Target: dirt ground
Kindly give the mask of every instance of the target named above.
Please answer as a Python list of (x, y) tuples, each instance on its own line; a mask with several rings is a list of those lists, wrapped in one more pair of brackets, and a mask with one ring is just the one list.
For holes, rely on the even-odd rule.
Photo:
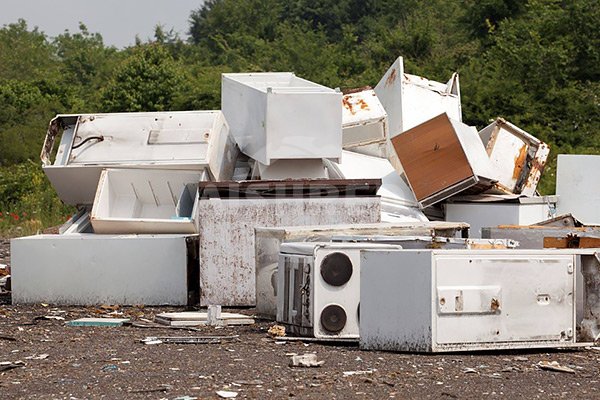
[[(221, 328), (203, 327), (196, 331), (151, 327), (68, 327), (65, 321), (88, 316), (106, 316), (110, 312), (130, 318), (134, 321), (151, 320), (162, 311), (184, 310), (172, 308), (130, 307), (115, 310), (95, 308), (57, 307), (50, 305), (16, 306), (0, 304), (0, 399), (174, 399), (178, 398), (219, 399), (218, 391), (237, 392), (237, 398), (266, 399), (298, 398), (317, 399), (355, 399), (414, 398), (450, 399), (494, 397), (519, 398), (561, 398), (600, 399), (600, 351), (593, 349), (562, 351), (514, 351), (483, 353), (427, 355), (361, 351), (353, 345), (283, 342), (270, 337), (267, 332), (273, 322), (259, 321), (255, 325)], [(140, 340), (150, 336), (202, 336), (207, 335), (233, 337), (218, 344), (144, 344)], [(313, 353), (325, 364), (316, 368), (289, 367), (291, 355)], [(571, 373), (542, 370), (536, 365), (541, 361), (554, 361), (575, 371)], [(0, 263), (6, 263), (6, 245), (0, 244)], [(2, 362), (23, 362), (18, 368), (6, 369)], [(251, 315), (252, 310), (234, 310)]]
[[(43, 306), (16, 306), (0, 305), (0, 361), (23, 362), (24, 366), (0, 372), (0, 399), (81, 399), (85, 398), (170, 399), (186, 396), (202, 399), (218, 399), (218, 391), (238, 392), (237, 398), (310, 398), (314, 399), (383, 398), (479, 398), (493, 396), (512, 398), (567, 398), (600, 399), (600, 351), (591, 349), (574, 351), (519, 351), (465, 354), (424, 355), (360, 351), (357, 346), (290, 342), (281, 342), (270, 337), (267, 332), (272, 323), (260, 321), (254, 325), (222, 328), (202, 327), (199, 332), (166, 328), (112, 327), (65, 327), (65, 321), (84, 316), (98, 316), (99, 309)], [(203, 335), (240, 336), (218, 344), (145, 344), (139, 341), (148, 336), (199, 336)], [(298, 354), (315, 353), (325, 364), (316, 368), (291, 368), (289, 364), (292, 353)], [(142, 318), (152, 319), (156, 313), (174, 308), (121, 308), (117, 312), (138, 321)], [(536, 364), (546, 359), (574, 369), (574, 374), (541, 370)], [(39, 319), (46, 316), (60, 317), (65, 319)]]

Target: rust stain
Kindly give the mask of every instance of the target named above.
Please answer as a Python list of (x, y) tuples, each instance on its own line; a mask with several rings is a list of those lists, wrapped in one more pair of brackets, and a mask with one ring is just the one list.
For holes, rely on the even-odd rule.
[(392, 85), (395, 81), (397, 77), (397, 71), (394, 67), (386, 80), (386, 86), (388, 86)]
[(354, 102), (352, 96), (348, 95), (344, 95), (342, 99), (343, 106), (354, 116), (357, 112), (356, 107), (360, 108), (360, 110), (369, 110), (369, 106), (367, 102), (362, 99), (358, 98)]
[(526, 182), (526, 187), (536, 187), (538, 182), (545, 167), (546, 163), (546, 158), (541, 158), (535, 157), (531, 162), (530, 174)]
[(527, 161), (527, 158), (528, 148), (527, 144), (524, 144), (521, 148), (517, 157), (515, 157), (513, 174), (512, 178), (516, 180), (518, 180)]
[(342, 101), (344, 107), (349, 110), (349, 112), (353, 115), (356, 113), (353, 108), (353, 105), (351, 101), (351, 96), (347, 95), (345, 96), (343, 96)]
[(494, 298), (492, 298), (490, 306), (491, 310), (495, 312), (500, 309), (500, 303), (498, 299)]
[(362, 110), (369, 110), (369, 106), (368, 105), (363, 99), (359, 99), (358, 102), (358, 104)]

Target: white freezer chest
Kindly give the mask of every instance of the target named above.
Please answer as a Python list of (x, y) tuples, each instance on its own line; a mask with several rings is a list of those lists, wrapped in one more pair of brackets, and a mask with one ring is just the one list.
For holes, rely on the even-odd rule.
[(103, 235), (84, 233), (54, 235), (40, 235), (11, 239), (12, 299), (14, 304), (46, 303), (68, 305), (116, 304), (124, 305), (197, 305), (199, 299), (198, 278), (200, 265), (198, 259), (198, 235)]
[(444, 204), (446, 221), (459, 221), (468, 223), (471, 227), (471, 237), (480, 239), (482, 234), (481, 230), (485, 227), (495, 227), (501, 225), (528, 225), (545, 220), (553, 216), (555, 212), (557, 199), (556, 196), (544, 196), (542, 197), (523, 197), (515, 199), (511, 202), (500, 201), (490, 202), (458, 202), (449, 202)]
[(445, 250), (370, 250), (361, 252), (361, 310), (360, 345), (361, 349), (400, 351), (433, 352), (519, 348), (564, 347), (576, 345), (575, 306), (575, 255), (563, 252), (520, 250), (487, 250), (483, 251)]
[(342, 94), (338, 91), (295, 76), (289, 72), (274, 72), (272, 73), (231, 73), (222, 75), (222, 110), (230, 125), (232, 134), (243, 153), (265, 165), (270, 165), (273, 160), (281, 159), (340, 158), (342, 143)]
[(376, 197), (329, 197), (307, 198), (273, 197), (275, 198), (209, 199), (201, 199), (198, 203), (196, 214), (199, 221), (201, 270), (200, 271), (201, 305), (219, 304), (225, 306), (255, 306), (256, 300), (255, 227), (268, 227), (308, 225), (327, 225), (335, 223), (355, 224), (360, 223), (374, 223), (380, 220), (380, 199)]
[[(238, 151), (235, 143), (229, 133), (229, 127), (221, 111), (183, 111), (179, 112), (153, 112), (65, 115), (58, 115), (50, 123), (41, 155), (43, 169), (62, 201), (72, 205), (89, 205), (93, 202), (101, 171), (106, 168), (135, 169), (163, 169), (208, 171), (214, 180), (229, 180), (232, 176)], [(60, 139), (54, 161), (51, 156), (55, 143), (60, 135)]]
[(195, 212), (198, 201), (198, 181), (207, 179), (200, 172), (193, 171), (113, 169), (102, 170), (90, 220), (96, 234), (108, 234), (147, 233), (151, 234), (170, 233), (196, 233), (198, 230)]

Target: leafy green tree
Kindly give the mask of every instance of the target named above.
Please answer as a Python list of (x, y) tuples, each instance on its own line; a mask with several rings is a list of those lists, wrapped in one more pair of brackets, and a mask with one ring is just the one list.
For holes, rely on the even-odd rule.
[(182, 68), (160, 44), (150, 44), (134, 48), (130, 56), (124, 60), (117, 69), (113, 78), (104, 89), (102, 96), (103, 110), (107, 112), (126, 111), (160, 111), (173, 109), (174, 100), (184, 87), (185, 78)]
[(30, 31), (25, 20), (21, 19), (16, 23), (5, 25), (0, 29), (0, 79), (19, 79), (23, 80), (42, 79), (46, 79), (57, 76), (58, 70), (54, 53), (54, 49), (47, 39), (46, 35), (39, 31), (37, 27)]

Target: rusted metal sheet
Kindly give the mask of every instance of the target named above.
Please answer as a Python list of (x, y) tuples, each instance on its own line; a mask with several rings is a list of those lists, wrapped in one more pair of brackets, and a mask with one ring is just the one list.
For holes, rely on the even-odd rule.
[(476, 239), (449, 237), (425, 236), (399, 235), (337, 235), (332, 237), (332, 241), (337, 242), (358, 242), (379, 243), (399, 245), (404, 249), (464, 249), (481, 250), (504, 249), (513, 249), (519, 246), (519, 242), (509, 239)]
[(565, 237), (544, 237), (544, 248), (600, 248), (600, 238), (586, 237), (580, 237), (576, 235), (568, 235)]
[(343, 109), (342, 116), (342, 142), (343, 148), (358, 146), (362, 146), (373, 143), (385, 143), (388, 137), (387, 118), (387, 114), (373, 89), (366, 90), (343, 95), (342, 100)]
[(200, 284), (202, 305), (217, 304), (225, 306), (254, 306), (256, 302), (255, 240), (254, 227), (295, 226), (301, 225), (348, 224), (371, 223), (379, 222), (381, 209), (379, 197), (359, 197), (279, 198), (231, 199), (210, 199), (200, 200), (197, 207), (200, 237)]
[[(111, 167), (126, 168), (149, 168), (182, 170), (209, 171), (214, 180), (231, 180), (238, 151), (237, 147), (229, 133), (229, 128), (222, 113), (218, 111), (186, 111), (182, 112), (159, 112), (59, 115), (50, 122), (41, 155), (42, 167), (63, 202), (74, 205), (87, 205), (92, 204), (102, 169)], [(56, 140), (61, 135), (54, 162), (51, 157)]]
[(600, 338), (600, 252), (595, 252), (592, 254), (581, 255), (581, 272), (583, 276), (583, 285), (584, 289), (582, 318), (577, 318), (580, 323), (579, 340), (597, 342)]
[(480, 137), (486, 145), (486, 150), (492, 163), (497, 181), (495, 189), (507, 193), (522, 194), (528, 196), (535, 195), (537, 186), (546, 163), (550, 151), (548, 145), (523, 130), (501, 118), (499, 118), (479, 132)]
[(545, 226), (566, 227), (579, 227), (584, 226), (582, 222), (578, 220), (570, 214), (562, 214), (564, 215), (559, 215), (553, 218), (531, 224), (538, 226)]
[(501, 225), (497, 227), (485, 227), (481, 229), (482, 233), (482, 238), (489, 238), (493, 239), (506, 238), (512, 239), (519, 242), (521, 248), (534, 249), (544, 249), (544, 238), (551, 237), (559, 237), (564, 238), (568, 237), (589, 238), (600, 239), (600, 227), (567, 227), (535, 226)]

